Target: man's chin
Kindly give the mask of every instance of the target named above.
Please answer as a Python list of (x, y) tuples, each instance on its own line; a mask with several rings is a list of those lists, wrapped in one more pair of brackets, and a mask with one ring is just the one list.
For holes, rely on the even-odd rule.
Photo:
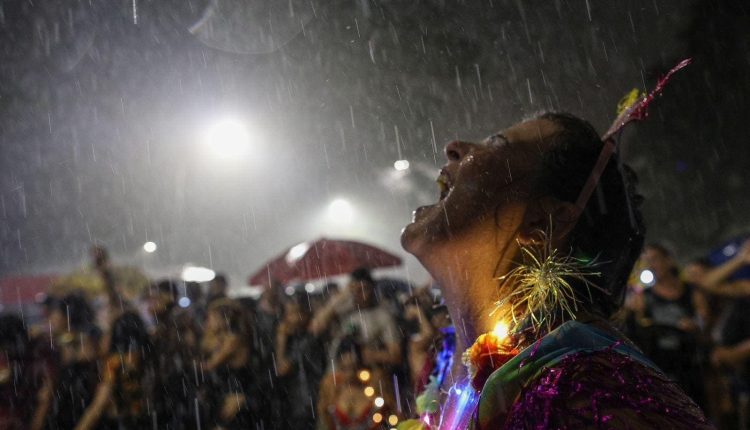
[(400, 240), (402, 248), (406, 251), (416, 256), (416, 253), (419, 247), (418, 244), (420, 241), (418, 232), (416, 231), (418, 228), (415, 222), (412, 222), (404, 227), (401, 232)]
[(405, 250), (419, 259), (429, 251), (431, 241), (430, 238), (429, 229), (424, 220), (419, 220), (411, 223), (404, 227), (401, 233), (401, 244), (404, 250)]

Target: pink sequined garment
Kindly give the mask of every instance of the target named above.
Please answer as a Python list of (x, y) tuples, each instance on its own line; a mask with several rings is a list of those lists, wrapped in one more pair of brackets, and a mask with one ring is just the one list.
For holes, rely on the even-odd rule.
[(504, 424), (496, 423), (487, 427), (510, 429), (660, 429), (684, 429), (699, 430), (712, 428), (697, 405), (678, 388), (676, 384), (659, 372), (616, 351), (610, 349), (596, 352), (580, 352), (569, 356), (550, 368), (544, 369), (539, 377), (523, 389), (511, 409)]

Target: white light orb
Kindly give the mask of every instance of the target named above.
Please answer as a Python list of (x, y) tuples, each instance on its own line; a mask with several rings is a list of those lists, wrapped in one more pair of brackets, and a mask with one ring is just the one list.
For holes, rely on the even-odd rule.
[(208, 282), (214, 279), (216, 273), (212, 270), (204, 267), (187, 266), (183, 268), (181, 275), (182, 280), (186, 282)]
[(291, 286), (287, 286), (284, 291), (287, 296), (291, 296), (294, 295), (295, 291), (295, 288)]
[(640, 274), (639, 278), (641, 283), (648, 286), (653, 285), (655, 278), (654, 273), (650, 270), (643, 270)]
[(410, 165), (409, 161), (404, 159), (402, 159), (394, 162), (394, 166), (395, 170), (400, 171), (404, 171), (408, 169), (409, 169)]
[(147, 253), (152, 253), (156, 251), (157, 249), (157, 244), (151, 241), (147, 241), (143, 246), (143, 250)]
[(223, 120), (210, 127), (206, 136), (206, 142), (217, 157), (225, 159), (231, 159), (240, 157), (248, 152), (250, 140), (250, 135), (246, 126), (239, 122), (232, 120)]
[(354, 212), (351, 204), (347, 200), (341, 199), (335, 199), (329, 206), (329, 214), (332, 220), (338, 222), (345, 223), (349, 223), (352, 221)]
[(379, 408), (383, 406), (384, 404), (384, 399), (381, 397), (376, 397), (376, 399), (374, 401), (375, 406)]
[(179, 306), (182, 308), (186, 308), (190, 306), (191, 302), (191, 300), (187, 297), (181, 297), (178, 302)]

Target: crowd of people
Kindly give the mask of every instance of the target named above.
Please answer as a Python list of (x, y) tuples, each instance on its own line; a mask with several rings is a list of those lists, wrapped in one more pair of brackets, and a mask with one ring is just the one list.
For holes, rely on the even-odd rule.
[[(143, 428), (190, 429), (308, 429), (333, 430), (391, 428), (415, 414), (415, 396), (425, 387), (436, 368), (436, 355), (453, 322), (430, 286), (388, 294), (365, 268), (352, 272), (346, 285), (327, 284), (320, 293), (295, 292), (289, 296), (281, 285), (268, 285), (258, 299), (229, 299), (226, 278), (220, 274), (203, 290), (200, 285), (167, 279), (155, 282), (137, 303), (123, 299), (111, 274), (110, 265), (105, 249), (94, 247), (92, 261), (105, 286), (109, 304), (103, 322), (84, 293), (70, 293), (60, 297), (48, 296), (42, 304), (46, 321), (32, 328), (19, 315), (3, 314), (0, 325), (0, 429), (120, 429)], [(750, 384), (750, 313), (745, 311), (750, 295), (750, 280), (733, 280), (732, 275), (750, 262), (750, 240), (729, 261), (716, 267), (697, 259), (680, 270), (673, 254), (658, 243), (646, 246), (634, 274), (622, 312), (616, 317), (624, 332), (705, 410), (719, 428), (747, 428)], [(652, 285), (645, 286), (636, 276), (646, 269), (654, 275)], [(177, 305), (179, 297), (187, 292), (193, 302), (186, 308)]]
[(659, 244), (650, 244), (645, 247), (634, 274), (636, 278), (644, 269), (649, 271), (648, 282), (631, 282), (623, 311), (622, 325), (629, 337), (671, 378), (677, 381), (681, 386), (704, 410), (718, 428), (748, 428), (750, 421), (748, 414), (750, 395), (750, 315), (747, 311), (750, 297), (750, 280), (734, 277), (736, 273), (750, 263), (750, 239), (737, 250), (732, 258), (719, 265), (713, 265), (706, 259), (695, 259), (681, 269), (677, 264), (675, 255), (666, 247)]
[[(127, 301), (118, 291), (105, 249), (93, 248), (93, 263), (105, 286), (109, 305), (97, 312), (86, 294), (75, 292), (58, 297), (48, 296), (41, 304), (45, 321), (31, 328), (19, 315), (3, 314), (0, 329), (0, 429), (124, 429), (147, 428), (188, 429), (361, 429), (393, 427), (413, 409), (414, 385), (426, 382), (425, 365), (430, 363), (431, 349), (440, 336), (440, 328), (450, 324), (446, 309), (437, 305), (430, 289), (422, 288), (411, 292), (380, 289), (367, 268), (353, 271), (346, 285), (327, 284), (321, 293), (311, 294), (301, 291), (291, 295), (279, 284), (266, 287), (258, 299), (227, 297), (228, 279), (218, 274), (203, 291), (200, 285), (169, 279), (154, 282), (139, 300)], [(177, 305), (184, 293), (192, 299), (190, 307)]]

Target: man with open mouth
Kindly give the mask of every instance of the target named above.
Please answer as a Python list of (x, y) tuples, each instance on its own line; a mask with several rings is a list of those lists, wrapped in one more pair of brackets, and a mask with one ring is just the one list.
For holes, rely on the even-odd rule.
[(428, 428), (470, 428), (483, 429), (514, 428), (711, 428), (699, 408), (624, 336), (608, 322), (621, 305), (628, 275), (642, 248), (644, 230), (639, 208), (642, 198), (635, 193), (635, 174), (612, 155), (584, 208), (575, 204), (602, 152), (604, 142), (589, 123), (568, 114), (548, 113), (512, 126), (477, 143), (454, 140), (445, 147), (446, 162), (437, 179), (440, 195), (438, 203), (416, 209), (411, 223), (402, 230), (402, 246), (420, 260), (440, 286), (456, 328), (456, 345), (450, 378), (446, 378), (442, 411), (422, 414), (420, 426)]

